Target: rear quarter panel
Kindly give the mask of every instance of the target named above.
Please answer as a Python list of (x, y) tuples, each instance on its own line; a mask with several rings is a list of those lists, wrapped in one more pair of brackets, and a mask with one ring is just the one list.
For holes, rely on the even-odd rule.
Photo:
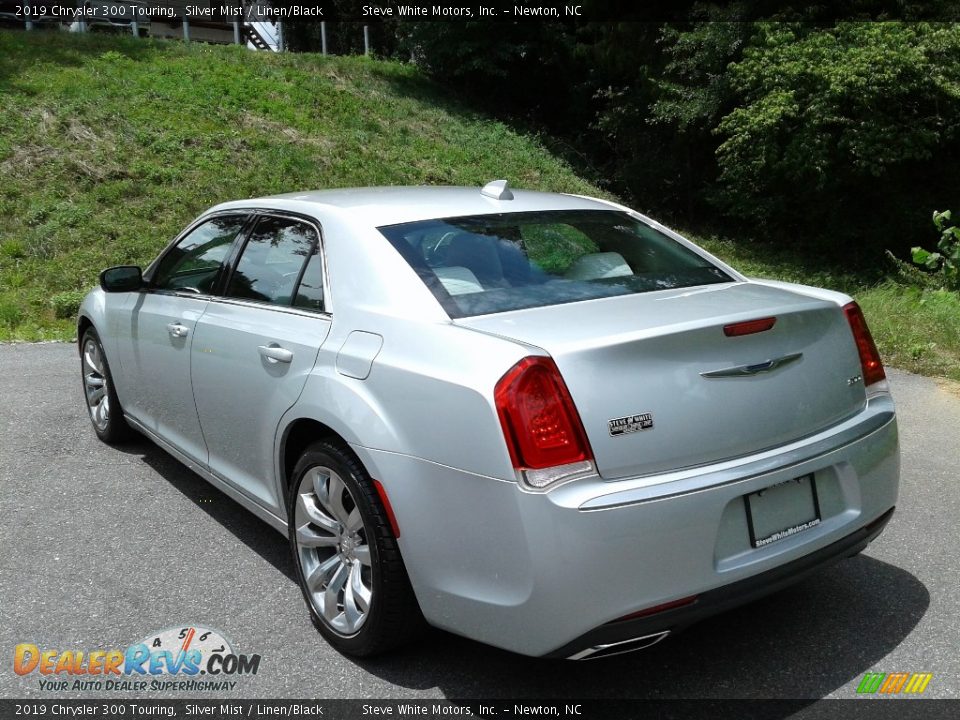
[[(523, 344), (461, 328), (452, 323), (430, 291), (381, 233), (333, 210), (313, 213), (322, 226), (330, 292), (331, 328), (299, 400), (282, 419), (276, 438), (278, 451), (289, 425), (305, 417), (326, 424), (353, 446), (395, 453), (512, 482), (516, 480), (493, 401), (494, 385), (510, 367), (526, 355), (543, 353)], [(357, 331), (382, 337), (382, 345), (365, 378), (351, 377), (337, 361), (350, 336)], [(389, 488), (391, 478), (379, 478)]]
[(422, 323), (397, 318), (369, 316), (358, 329), (383, 336), (383, 344), (366, 379), (350, 377), (339, 372), (335, 358), (349, 333), (333, 329), (298, 402), (284, 420), (287, 424), (301, 417), (309, 417), (334, 428), (347, 442), (362, 447), (407, 455), (478, 474), (513, 481), (515, 477), (493, 401), (493, 388), (501, 376), (521, 358), (534, 352), (519, 344), (483, 335), (450, 324)]

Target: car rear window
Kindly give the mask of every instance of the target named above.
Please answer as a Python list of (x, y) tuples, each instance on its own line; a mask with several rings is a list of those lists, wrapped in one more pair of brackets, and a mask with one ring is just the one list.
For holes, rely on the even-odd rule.
[(378, 228), (423, 280), (452, 318), (458, 318), (652, 291), (728, 282), (733, 278), (709, 261), (644, 223), (618, 211), (574, 210), (484, 215), (427, 220)]

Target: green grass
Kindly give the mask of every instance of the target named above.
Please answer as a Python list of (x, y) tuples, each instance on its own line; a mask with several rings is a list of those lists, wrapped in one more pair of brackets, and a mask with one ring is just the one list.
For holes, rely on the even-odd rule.
[(599, 192), (533, 139), (450, 99), (410, 65), (353, 57), (256, 53), (241, 48), (99, 36), (0, 31), (0, 298), (0, 340), (70, 339), (78, 297), (96, 282), (98, 271), (111, 264), (148, 262), (189, 220), (219, 201), (307, 189), (353, 186), (420, 184), (478, 185), (503, 176), (517, 186), (594, 194)]
[[(81, 34), (0, 32), (0, 281), (0, 340), (71, 339), (77, 304), (103, 267), (123, 263), (146, 264), (177, 231), (207, 207), (220, 201), (303, 189), (371, 185), (426, 184), (481, 185), (492, 178), (505, 177), (521, 187), (602, 195), (539, 141), (450, 98), (409, 65), (354, 57), (254, 53), (243, 49)], [(784, 250), (700, 236), (697, 241), (747, 274), (839, 289), (858, 298), (887, 364), (914, 371), (960, 379), (960, 299), (957, 294), (921, 291), (876, 275), (867, 277), (840, 271), (831, 257), (812, 260)]]

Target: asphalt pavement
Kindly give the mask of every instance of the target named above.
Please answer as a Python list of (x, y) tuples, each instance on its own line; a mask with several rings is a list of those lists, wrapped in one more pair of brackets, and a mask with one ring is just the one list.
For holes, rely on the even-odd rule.
[(892, 370), (888, 371), (899, 412), (903, 465), (900, 503), (888, 530), (860, 556), (842, 562), (793, 588), (710, 620), (647, 651), (593, 662), (542, 661), (518, 656), (434, 630), (416, 645), (377, 660), (357, 661), (334, 652), (313, 629), (296, 585), (285, 539), (146, 440), (118, 449), (98, 443), (86, 417), (74, 345), (0, 345), (0, 633), (0, 697), (181, 697), (178, 691), (137, 692), (40, 691), (37, 672), (20, 677), (13, 671), (13, 647), (23, 642), (61, 651), (124, 648), (165, 628), (196, 626), (221, 630), (237, 652), (262, 655), (258, 674), (237, 678), (238, 687), (230, 693), (191, 693), (196, 697), (429, 699), (434, 698), (852, 698), (864, 672), (932, 672), (925, 697), (960, 698), (960, 477), (960, 394), (932, 380)]

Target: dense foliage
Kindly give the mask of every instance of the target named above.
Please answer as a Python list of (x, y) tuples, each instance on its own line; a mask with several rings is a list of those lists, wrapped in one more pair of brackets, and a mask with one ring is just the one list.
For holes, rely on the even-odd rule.
[(904, 249), (911, 235), (925, 232), (930, 209), (950, 201), (960, 179), (956, 164), (960, 109), (960, 26), (887, 23), (843, 23), (831, 28), (816, 30), (807, 26), (759, 24), (741, 59), (727, 68), (731, 90), (737, 105), (717, 122), (719, 179), (714, 193), (719, 206), (737, 217), (777, 229), (795, 229), (808, 238), (820, 230), (825, 239), (844, 238)]
[(645, 208), (689, 225), (733, 228), (745, 235), (819, 250), (843, 247), (846, 259), (863, 264), (876, 263), (887, 248), (902, 256), (925, 237), (930, 210), (954, 203), (960, 176), (960, 24), (928, 22), (713, 22), (737, 17), (735, 9), (704, 11), (703, 21), (683, 24), (620, 23), (408, 23), (397, 29), (391, 52), (416, 62), (449, 87), (470, 97), (488, 112), (526, 127), (546, 129), (554, 145), (594, 180)]

